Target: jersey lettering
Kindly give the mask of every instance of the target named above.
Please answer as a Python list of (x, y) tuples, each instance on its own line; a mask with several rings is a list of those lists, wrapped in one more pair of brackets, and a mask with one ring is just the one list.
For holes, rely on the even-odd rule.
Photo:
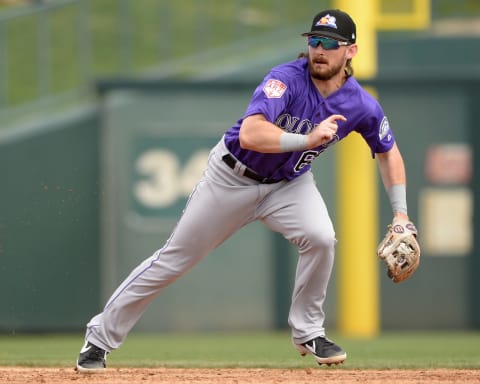
[(289, 114), (283, 114), (279, 116), (275, 122), (275, 126), (276, 125), (281, 128), (288, 132), (294, 132), (295, 130), (295, 126), (298, 122), (300, 118), (294, 117), (293, 117)]
[(333, 138), (328, 142), (320, 146), (319, 150), (311, 150), (303, 152), (302, 155), (297, 162), (294, 168), (294, 172), (298, 172), (306, 166), (310, 165), (316, 158), (328, 148), (333, 145), (341, 139), (339, 137), (336, 133)]
[(304, 152), (297, 162), (294, 168), (294, 171), (297, 172), (301, 171), (304, 167), (309, 165), (318, 157), (321, 152), (317, 151), (310, 150)]
[[(301, 133), (308, 134), (313, 128), (313, 126), (310, 120), (306, 119), (304, 119), (299, 123), (295, 133)], [(306, 129), (303, 128), (306, 127)]]
[(292, 116), (287, 113), (280, 115), (276, 120), (274, 124), (286, 131), (291, 133), (295, 133), (299, 134), (301, 133), (306, 134), (310, 132), (313, 128), (312, 122), (308, 119), (304, 119), (300, 121), (300, 118)]

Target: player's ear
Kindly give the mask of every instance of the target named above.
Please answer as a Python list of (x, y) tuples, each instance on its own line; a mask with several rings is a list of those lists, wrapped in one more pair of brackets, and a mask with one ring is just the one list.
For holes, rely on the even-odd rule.
[(354, 44), (347, 46), (347, 50), (346, 55), (347, 59), (351, 59), (356, 55), (358, 51), (358, 47), (357, 44)]

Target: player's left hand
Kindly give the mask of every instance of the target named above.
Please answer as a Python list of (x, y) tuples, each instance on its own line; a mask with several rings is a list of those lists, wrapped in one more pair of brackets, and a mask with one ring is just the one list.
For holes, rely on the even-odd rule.
[(387, 233), (378, 247), (377, 252), (378, 256), (384, 261), (387, 266), (387, 271), (388, 277), (392, 279), (396, 283), (404, 281), (412, 275), (418, 267), (420, 262), (420, 247), (416, 239), (417, 231), (413, 223), (407, 219), (396, 217), (387, 229)]

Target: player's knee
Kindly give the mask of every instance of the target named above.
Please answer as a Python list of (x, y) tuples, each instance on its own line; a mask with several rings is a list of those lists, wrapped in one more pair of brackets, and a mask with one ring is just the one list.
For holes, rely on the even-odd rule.
[(311, 238), (312, 246), (320, 250), (330, 250), (334, 248), (336, 243), (336, 239), (333, 231), (331, 232), (325, 232), (319, 233)]
[(336, 242), (335, 234), (333, 230), (321, 230), (317, 231), (307, 231), (302, 238), (302, 239), (298, 244), (301, 250), (318, 252), (322, 253), (326, 251), (332, 250), (335, 246)]

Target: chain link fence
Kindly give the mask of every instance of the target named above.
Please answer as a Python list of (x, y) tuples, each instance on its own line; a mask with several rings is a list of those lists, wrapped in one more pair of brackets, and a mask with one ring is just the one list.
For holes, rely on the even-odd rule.
[[(219, 48), (239, 44), (257, 44), (266, 33), (271, 35), (296, 25), (308, 27), (311, 16), (318, 10), (333, 6), (334, 2), (327, 0), (304, 0), (300, 3), (284, 0), (103, 0), (24, 0), (24, 1), (0, 1), (0, 115), (3, 121), (25, 114), (31, 107), (42, 108), (47, 105), (59, 108), (66, 104), (93, 97), (92, 86), (96, 78), (108, 76), (128, 76), (135, 75), (167, 63), (177, 63), (177, 59), (186, 59)], [(431, 0), (432, 16), (438, 20), (449, 16), (473, 18), (480, 16), (480, 2), (476, 0)], [(381, 9), (405, 11), (406, 4), (415, 1), (382, 0)], [(282, 47), (282, 37), (277, 40), (272, 43)]]

